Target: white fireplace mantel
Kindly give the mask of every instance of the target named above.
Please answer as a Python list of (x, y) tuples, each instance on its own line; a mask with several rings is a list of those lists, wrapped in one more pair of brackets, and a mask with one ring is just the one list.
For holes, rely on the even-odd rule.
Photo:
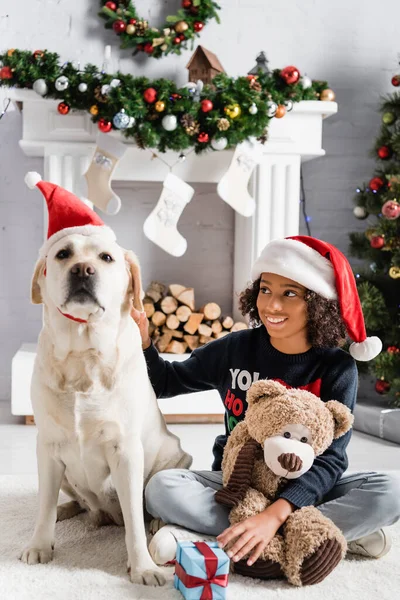
[[(333, 102), (303, 101), (294, 105), (294, 109), (281, 119), (272, 119), (268, 131), (268, 141), (265, 145), (263, 159), (253, 175), (250, 185), (257, 207), (254, 216), (248, 218), (235, 214), (234, 294), (243, 289), (249, 278), (251, 265), (266, 243), (272, 239), (298, 234), (299, 228), (300, 166), (302, 162), (325, 155), (322, 146), (322, 121), (337, 112), (337, 104)], [(49, 180), (77, 193), (77, 183), (87, 167), (95, 146), (97, 128), (86, 112), (73, 112), (65, 116), (60, 115), (57, 110), (58, 101), (44, 99), (31, 90), (12, 89), (9, 93), (10, 99), (22, 103), (23, 135), (19, 145), (27, 156), (44, 157), (44, 179)], [(117, 166), (114, 179), (121, 181), (164, 181), (169, 168), (160, 161), (152, 160), (152, 151), (139, 149), (135, 144), (126, 140), (117, 132), (109, 133), (127, 143), (128, 149)], [(228, 167), (232, 156), (232, 151), (211, 151), (198, 156), (186, 150), (187, 159), (174, 167), (174, 173), (188, 182), (218, 182)], [(177, 161), (177, 153), (169, 151), (161, 156), (171, 165)]]

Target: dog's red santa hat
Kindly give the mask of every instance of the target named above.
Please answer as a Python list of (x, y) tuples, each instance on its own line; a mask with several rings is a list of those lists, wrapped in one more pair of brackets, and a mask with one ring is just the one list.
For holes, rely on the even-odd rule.
[(373, 359), (379, 354), (382, 348), (382, 341), (377, 337), (367, 337), (363, 314), (354, 276), (350, 265), (346, 257), (334, 246), (325, 242), (309, 236), (294, 236), (281, 239), (273, 240), (267, 244), (254, 264), (251, 271), (251, 276), (253, 281), (259, 278), (262, 273), (273, 273), (293, 280), (323, 297), (330, 300), (337, 300), (340, 307), (341, 317), (344, 322), (349, 336), (353, 341), (348, 350), (355, 360), (366, 361)]
[(105, 225), (101, 218), (92, 209), (76, 196), (70, 192), (59, 186), (50, 182), (42, 181), (41, 176), (35, 172), (28, 172), (25, 178), (25, 182), (30, 189), (38, 188), (42, 193), (47, 203), (48, 211), (48, 229), (47, 240), (42, 247), (39, 254), (45, 258), (53, 244), (68, 235), (75, 233), (88, 236), (100, 236), (107, 241), (115, 241), (116, 237), (112, 229)]

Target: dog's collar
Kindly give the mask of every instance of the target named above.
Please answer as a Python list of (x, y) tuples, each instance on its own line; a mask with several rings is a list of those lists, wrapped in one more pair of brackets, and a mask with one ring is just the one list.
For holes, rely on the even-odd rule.
[(78, 318), (66, 313), (63, 313), (57, 306), (58, 311), (65, 317), (73, 321), (80, 323), (86, 323), (89, 321)]

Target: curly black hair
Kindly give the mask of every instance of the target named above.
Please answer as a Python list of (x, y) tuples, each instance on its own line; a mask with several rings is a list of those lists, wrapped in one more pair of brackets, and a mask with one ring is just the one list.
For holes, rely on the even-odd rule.
[[(314, 347), (336, 347), (341, 345), (345, 342), (346, 336), (346, 327), (341, 317), (339, 303), (335, 300), (327, 300), (312, 290), (307, 290), (304, 298), (307, 304), (307, 340), (310, 345)], [(239, 296), (239, 308), (243, 316), (249, 315), (250, 325), (257, 326), (262, 324), (257, 307), (257, 298), (259, 293), (261, 276), (245, 289)]]

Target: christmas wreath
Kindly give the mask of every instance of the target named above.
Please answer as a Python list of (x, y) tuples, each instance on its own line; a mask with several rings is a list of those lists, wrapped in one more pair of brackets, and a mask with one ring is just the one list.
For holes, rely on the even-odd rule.
[(170, 53), (180, 54), (182, 49), (186, 49), (188, 41), (193, 42), (202, 30), (204, 26), (210, 19), (214, 18), (219, 22), (217, 11), (220, 7), (213, 0), (182, 0), (182, 8), (177, 11), (176, 15), (171, 15), (166, 18), (166, 24), (161, 29), (150, 27), (147, 21), (140, 18), (136, 10), (134, 3), (129, 0), (121, 0), (116, 2), (112, 1), (102, 2), (102, 8), (99, 15), (106, 20), (106, 28), (112, 28), (121, 39), (121, 48), (135, 48), (134, 55), (141, 51), (155, 58), (159, 58)]
[(266, 141), (266, 130), (271, 118), (281, 118), (293, 107), (293, 103), (303, 100), (334, 100), (334, 94), (323, 81), (312, 81), (307, 76), (301, 77), (297, 69), (293, 66), (266, 72), (233, 78), (221, 73), (214, 78), (211, 86), (191, 83), (179, 89), (173, 81), (167, 79), (149, 80), (145, 77), (134, 77), (129, 74), (107, 74), (89, 63), (82, 69), (70, 62), (60, 64), (58, 54), (39, 50), (34, 52), (11, 49), (0, 55), (0, 85), (22, 88), (31, 88), (42, 97), (59, 99), (58, 112), (66, 116), (71, 109), (88, 111), (102, 132), (120, 129), (126, 138), (134, 139), (140, 148), (156, 148), (162, 152), (167, 150), (182, 151), (192, 146), (197, 154), (207, 149), (222, 150), (236, 145), (251, 137)]

